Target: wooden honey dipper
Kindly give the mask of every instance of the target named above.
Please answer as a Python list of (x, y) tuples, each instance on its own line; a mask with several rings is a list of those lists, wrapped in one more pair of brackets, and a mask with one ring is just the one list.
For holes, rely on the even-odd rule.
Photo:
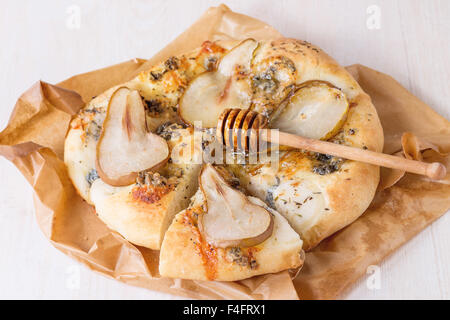
[(406, 159), (386, 154), (376, 152), (342, 145), (320, 140), (307, 138), (295, 135), (266, 128), (268, 124), (268, 119), (264, 116), (254, 111), (243, 109), (225, 109), (219, 117), (216, 132), (217, 138), (225, 145), (235, 150), (258, 151), (258, 146), (261, 138), (264, 141), (334, 156), (399, 170), (427, 176), (434, 180), (438, 180), (443, 179), (446, 175), (446, 169), (444, 165), (438, 162), (428, 163)]

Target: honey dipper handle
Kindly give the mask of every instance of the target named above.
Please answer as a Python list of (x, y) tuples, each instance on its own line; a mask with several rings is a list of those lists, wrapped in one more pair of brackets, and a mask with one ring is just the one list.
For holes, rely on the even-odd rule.
[(438, 162), (428, 163), (406, 159), (390, 155), (352, 147), (346, 146), (324, 141), (307, 138), (283, 132), (273, 132), (276, 130), (265, 129), (261, 129), (260, 132), (263, 140), (300, 149), (341, 157), (346, 159), (358, 161), (389, 168), (396, 169), (426, 176), (434, 180), (438, 180), (443, 179), (446, 175), (446, 170), (445, 166)]

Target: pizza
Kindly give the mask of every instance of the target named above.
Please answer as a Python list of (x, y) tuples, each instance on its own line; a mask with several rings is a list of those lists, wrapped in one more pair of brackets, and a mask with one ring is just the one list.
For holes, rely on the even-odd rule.
[(369, 97), (347, 71), (319, 48), (305, 41), (284, 38), (270, 41), (247, 39), (243, 41), (204, 42), (201, 47), (182, 55), (172, 57), (138, 75), (135, 79), (112, 88), (91, 100), (73, 119), (66, 137), (64, 158), (71, 180), (81, 196), (94, 207), (99, 218), (112, 229), (134, 244), (160, 251), (160, 272), (162, 276), (187, 279), (231, 281), (298, 267), (303, 263), (302, 251), (311, 249), (324, 239), (352, 222), (362, 214), (373, 199), (379, 180), (379, 167), (367, 164), (281, 146), (269, 151), (276, 161), (248, 162), (251, 155), (227, 149), (215, 139), (214, 130), (220, 115), (227, 108), (249, 109), (265, 116), (271, 128), (307, 137), (380, 152), (383, 146), (383, 131), (375, 109)]

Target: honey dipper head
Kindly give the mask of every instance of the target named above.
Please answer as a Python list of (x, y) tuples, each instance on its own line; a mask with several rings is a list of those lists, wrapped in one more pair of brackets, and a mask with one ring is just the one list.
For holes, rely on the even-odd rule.
[(216, 132), (217, 139), (226, 146), (236, 151), (254, 152), (258, 151), (259, 139), (259, 129), (265, 128), (267, 126), (268, 122), (267, 118), (256, 112), (246, 109), (225, 109), (219, 117)]

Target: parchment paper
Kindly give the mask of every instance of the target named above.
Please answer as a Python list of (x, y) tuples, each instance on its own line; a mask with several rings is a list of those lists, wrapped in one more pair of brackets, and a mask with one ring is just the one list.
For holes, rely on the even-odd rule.
[[(55, 247), (95, 271), (128, 284), (182, 296), (201, 299), (334, 299), (365, 273), (368, 266), (377, 263), (450, 209), (450, 177), (440, 182), (433, 182), (424, 177), (383, 169), (383, 178), (376, 196), (369, 209), (357, 221), (324, 241), (312, 251), (306, 254), (306, 264), (293, 281), (288, 271), (256, 277), (238, 282), (208, 282), (161, 278), (158, 273), (158, 252), (130, 244), (118, 234), (109, 230), (94, 214), (94, 209), (77, 194), (70, 181), (63, 160), (63, 142), (71, 117), (90, 99), (112, 86), (128, 80), (155, 63), (199, 46), (204, 40), (235, 39), (268, 39), (282, 36), (274, 29), (261, 21), (230, 11), (225, 5), (210, 9), (193, 25), (165, 48), (147, 61), (136, 59), (103, 69), (72, 77), (56, 86), (40, 81), (24, 93), (18, 100), (6, 129), (0, 133), (0, 153), (14, 163), (33, 187), (37, 222), (45, 235)], [(383, 126), (385, 135), (385, 152), (426, 161), (442, 161), (450, 170), (450, 123), (414, 96), (389, 76), (360, 65), (347, 67), (374, 102)]]

